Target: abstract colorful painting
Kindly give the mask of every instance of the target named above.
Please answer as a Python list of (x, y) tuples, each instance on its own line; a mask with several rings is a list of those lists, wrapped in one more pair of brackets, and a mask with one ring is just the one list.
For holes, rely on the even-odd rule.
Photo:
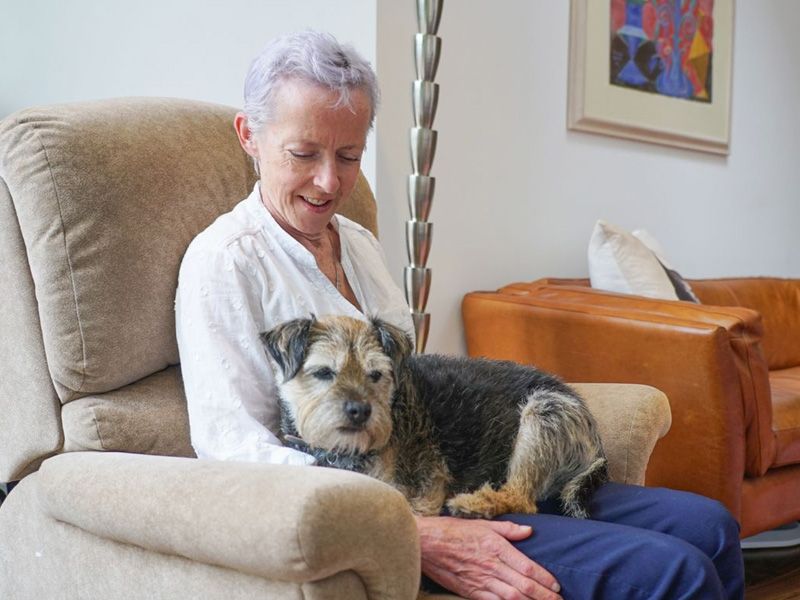
[(714, 0), (611, 0), (610, 84), (667, 96), (708, 103), (712, 101), (712, 81), (714, 21), (713, 16)]

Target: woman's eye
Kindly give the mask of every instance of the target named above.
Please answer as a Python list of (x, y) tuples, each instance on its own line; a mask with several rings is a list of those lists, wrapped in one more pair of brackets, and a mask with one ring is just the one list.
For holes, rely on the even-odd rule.
[(333, 379), (335, 374), (333, 370), (327, 367), (323, 367), (316, 370), (311, 374), (318, 379), (324, 381), (328, 381)]
[(382, 378), (382, 374), (379, 370), (375, 370), (370, 372), (368, 376), (372, 382), (377, 382)]
[(346, 155), (340, 155), (340, 159), (341, 159), (347, 162), (358, 162), (362, 159), (361, 158), (360, 156)]
[(289, 153), (293, 156), (291, 157), (302, 159), (307, 159), (311, 158), (315, 155), (314, 154), (310, 152), (306, 152), (296, 151), (290, 150)]

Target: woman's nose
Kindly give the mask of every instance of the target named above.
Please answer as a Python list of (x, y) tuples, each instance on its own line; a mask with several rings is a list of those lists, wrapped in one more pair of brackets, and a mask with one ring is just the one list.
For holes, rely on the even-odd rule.
[(331, 194), (337, 192), (340, 186), (340, 182), (337, 165), (335, 160), (323, 160), (318, 163), (314, 179), (314, 185), (326, 193)]

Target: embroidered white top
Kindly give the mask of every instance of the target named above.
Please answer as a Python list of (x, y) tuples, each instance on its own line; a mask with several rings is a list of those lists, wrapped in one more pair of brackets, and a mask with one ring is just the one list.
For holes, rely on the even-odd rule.
[(258, 183), (251, 194), (230, 212), (223, 215), (192, 241), (181, 264), (176, 302), (176, 330), (189, 415), (192, 444), (199, 458), (293, 464), (311, 464), (312, 457), (281, 445), (274, 432), (279, 430), (279, 412), (274, 374), (258, 334), (292, 318), (337, 314), (362, 319), (377, 316), (407, 331), (413, 337), (413, 323), (402, 293), (390, 277), (380, 245), (369, 231), (338, 214), (332, 221), (340, 236), (342, 268), (363, 311), (356, 309), (320, 271), (312, 254), (278, 225), (261, 202)]

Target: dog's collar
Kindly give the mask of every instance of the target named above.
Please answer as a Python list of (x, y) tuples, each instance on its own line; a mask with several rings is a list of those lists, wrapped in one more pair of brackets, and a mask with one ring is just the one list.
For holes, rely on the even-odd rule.
[(283, 434), (284, 442), (287, 446), (310, 455), (315, 458), (317, 465), (321, 466), (341, 469), (363, 473), (367, 472), (378, 455), (377, 451), (373, 450), (366, 453), (350, 453), (338, 452), (310, 446), (306, 441), (297, 436), (289, 434)]

